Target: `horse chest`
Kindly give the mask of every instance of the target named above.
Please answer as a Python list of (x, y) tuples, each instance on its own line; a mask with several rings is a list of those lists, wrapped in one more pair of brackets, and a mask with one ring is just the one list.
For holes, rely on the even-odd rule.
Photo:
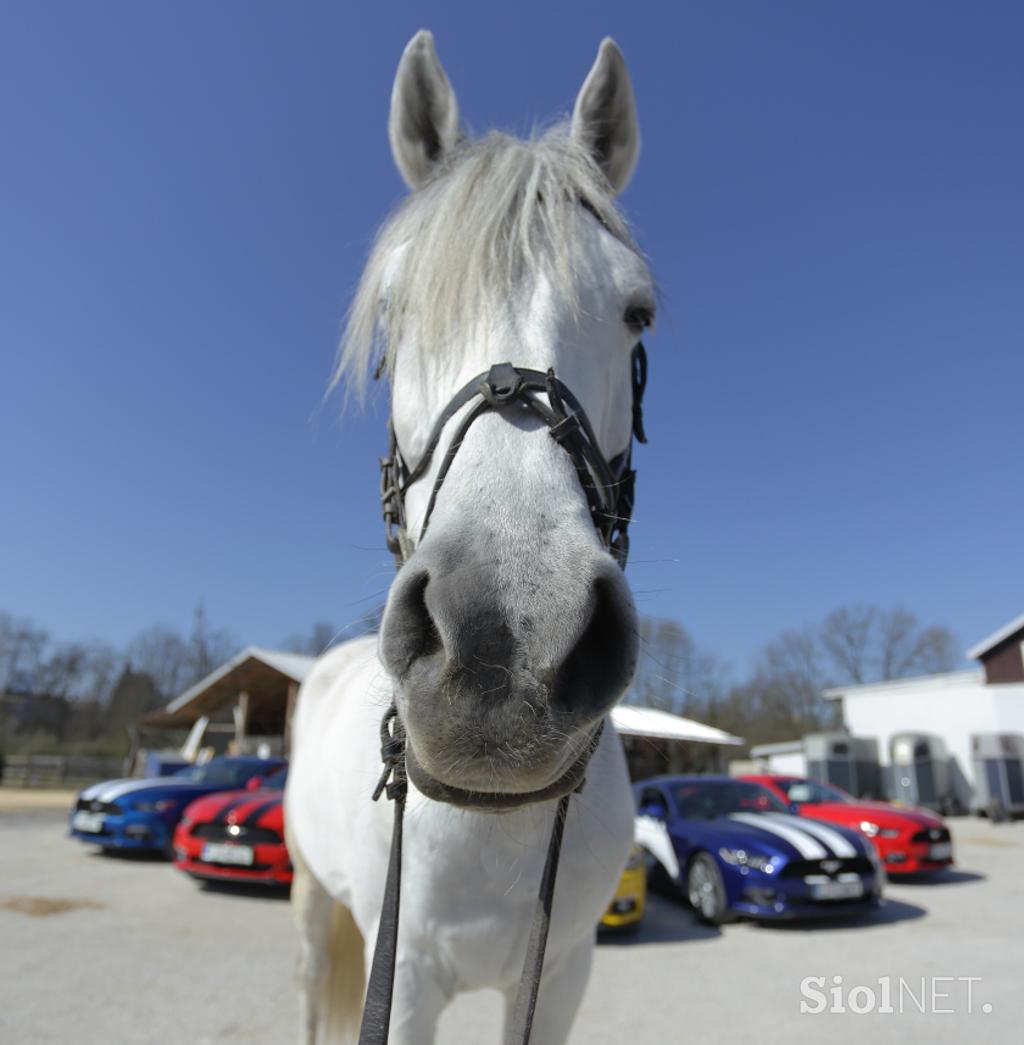
[[(547, 806), (508, 816), (460, 815), (462, 829), (453, 836), (450, 811), (434, 808), (411, 818), (418, 831), (408, 834), (403, 883), (401, 941), (423, 961), (439, 966), (457, 989), (512, 985), (518, 980), (537, 897), (553, 813)], [(556, 892), (548, 950), (553, 955), (593, 930), (615, 886), (623, 859), (622, 832), (598, 831), (583, 799), (571, 813)], [(433, 811), (439, 813), (436, 827), (425, 822)]]

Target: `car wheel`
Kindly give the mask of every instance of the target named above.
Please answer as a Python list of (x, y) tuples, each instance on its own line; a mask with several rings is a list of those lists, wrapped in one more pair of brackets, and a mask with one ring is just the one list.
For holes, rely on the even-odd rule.
[(718, 866), (710, 854), (701, 852), (694, 857), (687, 868), (686, 881), (686, 894), (690, 904), (699, 918), (708, 924), (719, 925), (729, 920), (730, 914), (724, 884)]

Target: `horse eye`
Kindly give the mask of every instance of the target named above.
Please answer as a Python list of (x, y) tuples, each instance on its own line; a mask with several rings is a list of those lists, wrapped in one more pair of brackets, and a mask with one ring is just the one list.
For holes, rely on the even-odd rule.
[(624, 315), (624, 321), (631, 330), (638, 333), (648, 328), (652, 325), (654, 318), (654, 311), (650, 306), (644, 305), (632, 305), (625, 310)]

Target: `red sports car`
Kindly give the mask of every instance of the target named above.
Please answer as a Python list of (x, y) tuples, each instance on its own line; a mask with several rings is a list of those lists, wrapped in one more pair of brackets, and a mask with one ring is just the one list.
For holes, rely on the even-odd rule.
[(175, 866), (195, 877), (240, 882), (253, 882), (271, 885), (287, 885), (292, 881), (293, 871), (284, 840), (283, 798), (287, 769), (283, 768), (263, 781), (252, 781), (246, 790), (211, 794), (191, 803), (184, 811), (174, 835)]
[(940, 816), (926, 810), (855, 798), (837, 787), (804, 777), (773, 775), (752, 775), (744, 778), (766, 786), (803, 816), (856, 829), (872, 840), (889, 876), (943, 869), (953, 863), (951, 834)]

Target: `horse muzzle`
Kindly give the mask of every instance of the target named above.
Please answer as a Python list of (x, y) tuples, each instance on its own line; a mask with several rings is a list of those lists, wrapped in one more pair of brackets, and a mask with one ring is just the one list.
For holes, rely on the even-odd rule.
[(473, 554), (473, 542), (438, 539), (426, 542), (400, 572), (390, 596), (381, 631), (380, 656), (397, 684), (396, 702), (409, 737), (409, 777), (426, 795), (467, 807), (504, 808), (561, 796), (577, 787), (601, 721), (632, 680), (637, 654), (636, 612), (620, 568), (606, 552), (587, 548), (571, 572), (572, 583), (554, 586), (529, 565), (511, 582), (507, 573), (499, 581), (495, 564)]

